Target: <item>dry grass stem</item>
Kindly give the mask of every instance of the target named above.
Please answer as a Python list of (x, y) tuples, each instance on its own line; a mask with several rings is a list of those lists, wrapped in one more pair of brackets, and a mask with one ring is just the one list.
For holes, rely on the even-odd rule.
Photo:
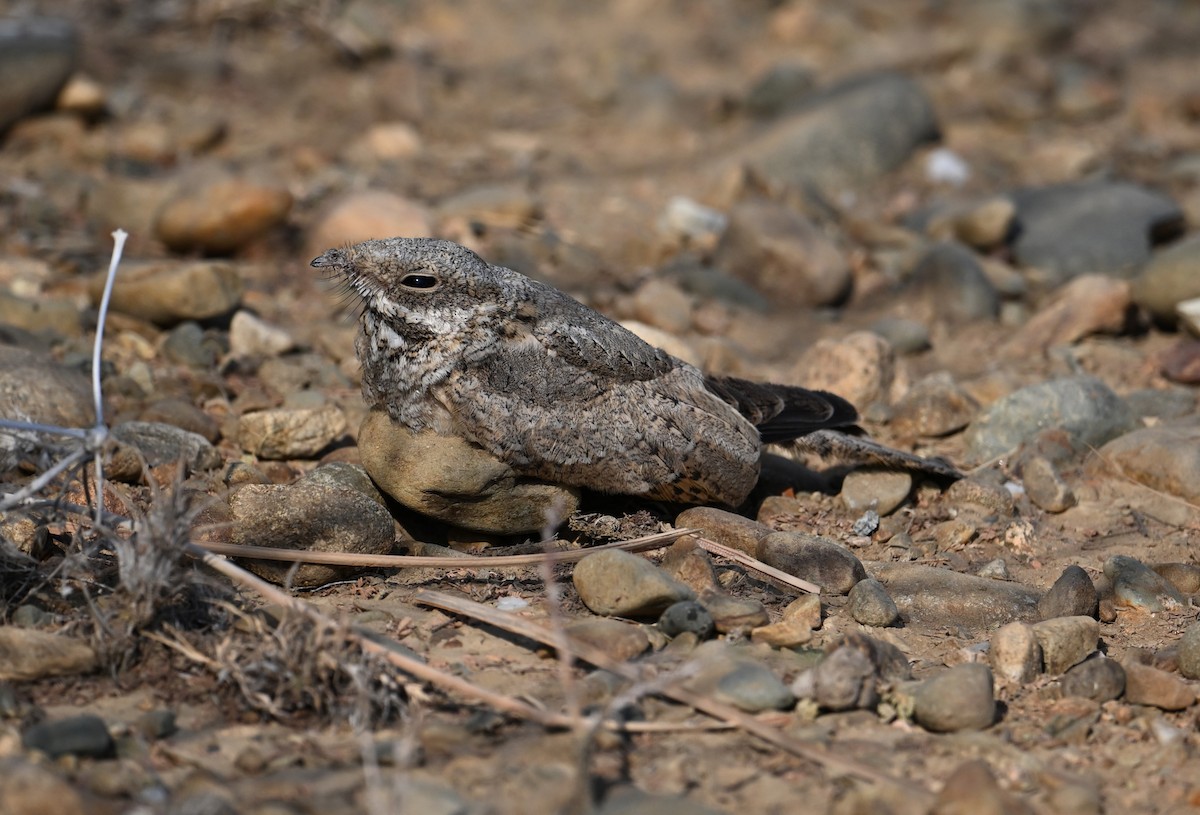
[(814, 594), (821, 594), (821, 587), (770, 566), (755, 558), (740, 551), (707, 539), (699, 537), (696, 544), (709, 553), (734, 561), (774, 581), (803, 592)]

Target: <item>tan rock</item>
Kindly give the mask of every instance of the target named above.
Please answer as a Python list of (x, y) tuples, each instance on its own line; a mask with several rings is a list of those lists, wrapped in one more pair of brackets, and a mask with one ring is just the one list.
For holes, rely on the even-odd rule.
[(352, 244), (371, 239), (397, 237), (427, 237), (433, 235), (432, 218), (427, 208), (412, 200), (384, 191), (365, 191), (351, 193), (333, 202), (317, 219), (308, 236), (306, 254), (310, 257), (315, 257), (333, 247)]
[(231, 254), (283, 223), (292, 207), (292, 195), (282, 186), (259, 183), (240, 178), (218, 178), (198, 187), (189, 184), (163, 206), (154, 228), (157, 237), (173, 251), (212, 254)]

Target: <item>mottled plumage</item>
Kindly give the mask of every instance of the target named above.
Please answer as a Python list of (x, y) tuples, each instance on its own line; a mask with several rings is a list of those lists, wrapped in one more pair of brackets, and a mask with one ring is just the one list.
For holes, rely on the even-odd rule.
[[(363, 394), (371, 407), (385, 409), (395, 421), (415, 431), (429, 430), (466, 438), (528, 477), (600, 491), (695, 503), (741, 504), (757, 481), (762, 443), (789, 441), (826, 428), (852, 426), (858, 417), (853, 407), (838, 396), (796, 387), (758, 384), (730, 378), (706, 378), (698, 369), (663, 352), (560, 291), (505, 268), (491, 265), (464, 247), (442, 240), (391, 238), (328, 251), (312, 263), (342, 277), (361, 302), (361, 329), (356, 348), (363, 367)], [(838, 442), (815, 439), (817, 447), (839, 453)], [(899, 453), (906, 467), (925, 460)]]

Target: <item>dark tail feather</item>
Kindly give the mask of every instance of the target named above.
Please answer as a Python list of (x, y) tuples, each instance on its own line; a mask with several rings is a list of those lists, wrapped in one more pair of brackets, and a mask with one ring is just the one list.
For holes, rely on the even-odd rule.
[(818, 430), (829, 428), (851, 428), (858, 420), (857, 410), (847, 400), (834, 394), (792, 386), (755, 382), (729, 377), (708, 377), (705, 382), (711, 391), (730, 404), (758, 428), (763, 441), (767, 443), (781, 443), (793, 440)]
[(850, 435), (833, 430), (818, 430), (792, 442), (795, 447), (815, 454), (823, 458), (836, 458), (850, 463), (873, 464), (896, 470), (907, 470), (928, 474), (936, 477), (957, 480), (962, 478), (963, 474), (945, 460), (937, 458), (926, 458), (890, 448), (863, 437)]

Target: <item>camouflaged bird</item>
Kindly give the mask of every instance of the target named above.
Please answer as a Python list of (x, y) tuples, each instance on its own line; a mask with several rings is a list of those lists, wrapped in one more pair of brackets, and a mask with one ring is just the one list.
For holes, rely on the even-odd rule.
[(361, 303), (361, 329), (355, 347), (363, 369), (362, 390), (367, 403), (414, 432), (429, 431), (468, 439), (524, 476), (558, 484), (674, 502), (741, 505), (757, 482), (764, 443), (796, 443), (818, 452), (953, 477), (958, 473), (947, 465), (894, 450), (832, 429), (856, 431), (857, 411), (847, 400), (826, 392), (708, 375), (659, 349), (562, 292), (504, 267), (491, 265), (466, 248), (447, 241), (422, 238), (390, 238), (329, 250), (311, 263), (341, 278)]

